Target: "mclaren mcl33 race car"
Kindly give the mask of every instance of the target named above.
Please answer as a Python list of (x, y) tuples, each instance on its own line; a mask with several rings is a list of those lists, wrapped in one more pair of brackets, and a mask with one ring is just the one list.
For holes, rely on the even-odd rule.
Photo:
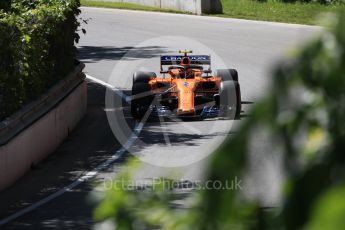
[(201, 119), (221, 117), (233, 119), (240, 116), (241, 110), (241, 94), (240, 85), (238, 81), (238, 72), (234, 69), (219, 69), (213, 75), (211, 68), (211, 58), (207, 55), (189, 55), (193, 51), (181, 50), (180, 55), (170, 56), (161, 56), (161, 76), (157, 76), (154, 72), (136, 72), (133, 76), (133, 81), (131, 107), (131, 113), (134, 119), (141, 119), (144, 117), (166, 117), (189, 118), (197, 118)]

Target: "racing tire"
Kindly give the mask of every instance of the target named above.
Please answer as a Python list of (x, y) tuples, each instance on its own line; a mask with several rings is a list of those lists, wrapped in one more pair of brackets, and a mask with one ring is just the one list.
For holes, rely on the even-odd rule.
[(215, 75), (222, 78), (222, 81), (234, 81), (238, 82), (238, 73), (236, 69), (220, 69), (218, 70), (217, 70)]
[(150, 72), (138, 71), (139, 72), (135, 72), (133, 76), (133, 84), (136, 83), (148, 83), (151, 78), (155, 78), (157, 77), (155, 73), (154, 72)]
[(221, 84), (221, 90), (220, 88), (219, 98), (218, 102), (220, 107), (224, 112), (224, 116), (228, 118), (239, 119), (240, 117), (241, 112), (242, 108), (241, 95), (240, 86), (238, 82), (234, 81), (223, 81)]
[[(154, 98), (154, 96), (152, 95), (142, 96), (138, 95), (146, 92), (148, 93), (152, 90), (151, 89), (150, 85), (148, 83), (136, 82), (138, 83), (133, 83), (132, 92), (131, 111), (132, 117), (136, 119), (140, 119), (145, 115), (151, 104)], [(140, 97), (136, 98), (135, 99), (136, 94)]]

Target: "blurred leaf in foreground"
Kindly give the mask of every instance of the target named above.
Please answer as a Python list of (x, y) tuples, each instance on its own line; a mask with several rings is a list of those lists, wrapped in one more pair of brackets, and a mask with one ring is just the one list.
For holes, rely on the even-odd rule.
[(342, 229), (345, 220), (340, 216), (345, 213), (345, 189), (345, 33), (345, 12), (329, 17), (330, 24), (319, 37), (313, 40), (301, 49), (293, 60), (283, 62), (277, 65), (273, 74), (273, 84), (267, 95), (259, 102), (255, 104), (250, 117), (244, 121), (240, 131), (230, 139), (215, 153), (207, 175), (207, 179), (224, 183), (236, 177), (243, 178), (249, 163), (248, 156), (251, 134), (259, 128), (263, 129), (282, 150), (286, 180), (282, 207), (269, 210), (262, 209), (259, 200), (249, 200), (244, 198), (241, 190), (231, 189), (220, 190), (208, 189), (189, 194), (184, 199), (187, 204), (190, 200), (189, 209), (175, 210), (171, 204), (177, 196), (177, 192), (162, 189), (156, 190), (140, 190), (111, 189), (95, 212), (96, 220), (101, 221), (112, 219), (118, 229), (187, 229), (290, 229)]

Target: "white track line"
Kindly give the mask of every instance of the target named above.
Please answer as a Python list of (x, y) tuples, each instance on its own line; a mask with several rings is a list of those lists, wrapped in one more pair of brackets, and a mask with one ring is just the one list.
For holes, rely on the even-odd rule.
[(121, 89), (117, 88), (113, 86), (108, 83), (104, 82), (103, 81), (91, 76), (87, 74), (84, 75), (86, 75), (86, 79), (87, 79), (95, 83), (97, 83), (104, 86), (105, 87), (114, 91), (117, 95), (121, 97), (127, 102), (131, 101), (131, 97), (126, 95), (123, 93), (122, 93)]
[[(91, 171), (85, 172), (83, 176), (80, 177), (76, 180), (70, 184), (54, 193), (35, 203), (26, 208), (23, 209), (1, 220), (0, 221), (0, 227), (30, 212), (47, 203), (64, 194), (65, 193), (70, 191), (82, 183), (94, 177), (102, 171), (106, 169), (113, 163), (123, 155), (133, 144), (142, 130), (144, 124), (141, 122), (136, 124), (135, 132), (131, 136), (122, 148), (118, 150), (107, 160), (99, 165)], [(87, 79), (94, 82), (102, 85), (108, 88), (115, 89), (114, 87), (100, 80), (87, 75)], [(119, 92), (117, 93), (122, 97), (127, 97), (123, 93)]]

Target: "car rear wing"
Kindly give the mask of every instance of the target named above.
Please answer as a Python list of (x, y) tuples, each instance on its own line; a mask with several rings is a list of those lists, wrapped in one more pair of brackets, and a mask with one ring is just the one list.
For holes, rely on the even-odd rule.
[[(208, 55), (189, 55), (188, 57), (190, 60), (192, 65), (211, 65), (211, 57)], [(181, 62), (184, 57), (185, 56), (179, 55), (177, 56), (161, 56), (161, 66), (166, 65), (181, 65)]]

